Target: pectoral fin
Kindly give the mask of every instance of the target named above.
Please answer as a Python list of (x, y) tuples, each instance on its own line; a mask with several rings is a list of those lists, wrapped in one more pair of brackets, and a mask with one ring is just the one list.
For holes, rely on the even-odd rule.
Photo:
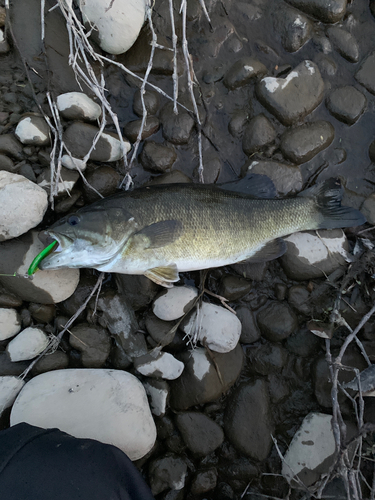
[(145, 276), (157, 284), (163, 286), (167, 288), (173, 288), (173, 282), (179, 281), (179, 275), (177, 270), (177, 266), (174, 264), (170, 264), (172, 265), (158, 267), (146, 270), (144, 273)]
[(181, 222), (177, 220), (164, 220), (147, 226), (132, 236), (133, 244), (142, 247), (143, 249), (158, 248), (163, 247), (172, 243), (178, 239), (181, 235), (183, 230), (183, 226)]
[(240, 263), (257, 263), (270, 261), (275, 259), (283, 255), (287, 248), (285, 241), (281, 237), (271, 241), (267, 243), (259, 250), (253, 255), (249, 258)]

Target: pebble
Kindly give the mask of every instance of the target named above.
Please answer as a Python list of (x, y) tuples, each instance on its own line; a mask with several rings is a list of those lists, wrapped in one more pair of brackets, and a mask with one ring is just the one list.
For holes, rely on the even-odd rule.
[(295, 331), (298, 325), (297, 317), (291, 309), (286, 303), (277, 301), (271, 301), (267, 306), (258, 313), (257, 318), (257, 322), (263, 336), (268, 340), (272, 342), (278, 342), (285, 339)]
[(289, 236), (284, 239), (287, 245), (287, 251), (280, 259), (285, 272), (289, 278), (297, 280), (304, 280), (327, 276), (346, 263), (348, 248), (347, 238), (341, 229), (335, 229), (333, 230), (319, 230), (319, 236), (314, 232), (295, 233)]
[(244, 278), (239, 276), (235, 276), (226, 274), (221, 280), (220, 289), (220, 295), (224, 297), (230, 301), (235, 301), (245, 296), (250, 290), (252, 286), (250, 282)]
[(134, 360), (134, 366), (139, 373), (146, 376), (171, 380), (175, 380), (180, 376), (184, 369), (184, 363), (176, 359), (172, 354), (165, 352), (161, 352), (159, 347), (139, 357)]
[(271, 160), (264, 160), (258, 161), (254, 160), (250, 160), (250, 162), (245, 164), (242, 168), (241, 172), (243, 176), (250, 173), (265, 175), (271, 179), (275, 186), (278, 196), (285, 196), (295, 194), (301, 191), (303, 185), (301, 172), (299, 167)]
[(312, 315), (312, 307), (310, 299), (310, 292), (303, 286), (297, 285), (293, 285), (295, 286), (290, 287), (288, 293), (288, 303), (295, 309), (300, 313), (308, 316)]
[(312, 32), (313, 24), (310, 19), (299, 11), (287, 5), (281, 5), (273, 14), (273, 26), (275, 30), (279, 35), (281, 39), (281, 44), (286, 51), (293, 53), (301, 49), (306, 42), (310, 40)]
[[(158, 131), (160, 124), (159, 119), (155, 116), (147, 116), (142, 132), (141, 137), (141, 141), (149, 137)], [(139, 133), (141, 129), (142, 119), (138, 119), (127, 123), (124, 128), (124, 135), (133, 143), (137, 141)]]
[(29, 114), (22, 117), (17, 126), (15, 130), (15, 134), (17, 138), (22, 144), (26, 144), (38, 146), (44, 146), (50, 144), (50, 130), (48, 124), (42, 116), (34, 114)]
[(157, 495), (162, 492), (169, 489), (171, 490), (178, 491), (183, 489), (185, 485), (185, 481), (187, 474), (187, 464), (184, 459), (172, 453), (168, 453), (152, 461), (149, 466), (149, 481), (153, 495)]
[(62, 156), (61, 160), (62, 166), (70, 170), (78, 170), (82, 172), (84, 172), (87, 166), (87, 163), (79, 159), (72, 157), (66, 154)]
[(124, 295), (127, 300), (133, 309), (136, 311), (145, 307), (148, 306), (158, 292), (159, 288), (155, 283), (144, 276), (140, 275), (130, 275), (116, 274), (116, 283), (120, 294)]
[(33, 367), (31, 371), (33, 376), (37, 375), (54, 370), (58, 370), (67, 368), (69, 364), (69, 357), (64, 351), (58, 350), (54, 352), (43, 356)]
[(26, 384), (16, 400), (11, 413), (11, 426), (24, 422), (43, 428), (57, 428), (78, 438), (89, 438), (118, 447), (127, 454), (131, 460), (138, 460), (148, 453), (153, 447), (156, 437), (156, 428), (149, 408), (145, 391), (140, 381), (129, 373), (123, 371), (98, 369), (70, 369), (66, 370), (56, 370), (36, 376)]
[(103, 366), (110, 352), (111, 346), (111, 341), (109, 336), (104, 329), (96, 326), (83, 323), (84, 324), (79, 324), (70, 329), (69, 342), (72, 347), (81, 353), (81, 359), (83, 367), (88, 368), (99, 368)]
[(244, 131), (242, 145), (244, 151), (247, 155), (251, 155), (256, 152), (260, 151), (274, 142), (276, 136), (276, 132), (274, 127), (268, 118), (263, 114), (259, 114), (250, 120)]
[(56, 310), (55, 306), (51, 304), (44, 304), (30, 303), (28, 308), (30, 313), (34, 320), (38, 323), (49, 323), (55, 318)]
[(13, 134), (5, 134), (0, 136), (0, 153), (11, 156), (17, 160), (23, 160), (23, 156), (22, 145), (16, 138)]
[(169, 345), (173, 340), (175, 336), (175, 331), (170, 332), (174, 325), (174, 321), (163, 321), (157, 317), (150, 311), (147, 315), (145, 321), (145, 326), (148, 332), (154, 341), (162, 346)]
[[(116, 193), (121, 180), (120, 174), (113, 168), (107, 165), (101, 165), (95, 169), (86, 172), (85, 177), (89, 184), (104, 197), (106, 197)], [(82, 186), (83, 193), (88, 203), (91, 203), (99, 199), (98, 194), (85, 183)]]
[(331, 114), (339, 120), (350, 125), (354, 124), (362, 114), (366, 108), (367, 104), (367, 100), (363, 93), (359, 91), (353, 86), (346, 86), (333, 90), (326, 100), (326, 105)]
[(205, 346), (211, 350), (220, 353), (226, 353), (232, 351), (238, 344), (241, 333), (241, 323), (235, 314), (223, 307), (211, 303), (203, 302), (199, 308), (184, 322), (181, 325), (182, 330), (191, 337), (195, 337)]
[(15, 309), (9, 308), (0, 308), (0, 341), (2, 341), (13, 337), (20, 332), (21, 328), (21, 321), (20, 317), (18, 313)]
[[(191, 351), (186, 350), (177, 356), (184, 363), (185, 368), (181, 376), (170, 383), (171, 393), (170, 405), (175, 411), (184, 410), (196, 405), (210, 402), (215, 400), (228, 390), (236, 381), (242, 369), (243, 357), (243, 350), (238, 344), (237, 347), (228, 353), (223, 354), (215, 353), (211, 357), (204, 348), (198, 347)], [(219, 379), (218, 371), (222, 375)]]
[(0, 170), (9, 171), (7, 172), (15, 173), (16, 169), (17, 170), (12, 159), (5, 155), (1, 154), (0, 155)]
[(191, 486), (190, 491), (192, 495), (196, 496), (200, 496), (216, 488), (218, 478), (218, 474), (216, 468), (212, 466), (212, 468), (199, 472), (193, 477)]
[(160, 293), (153, 303), (152, 308), (155, 315), (160, 319), (167, 321), (172, 321), (180, 318), (187, 312), (198, 294), (196, 287), (184, 286), (175, 286)]
[(69, 93), (60, 94), (57, 98), (57, 107), (63, 117), (67, 120), (80, 120), (95, 121), (100, 117), (102, 110), (100, 106), (83, 92), (67, 92)]
[[(21, 307), (22, 305), (22, 300), (18, 298), (14, 295), (4, 290), (0, 287), (0, 308), (14, 308)], [(0, 319), (1, 317), (1, 312), (0, 314)]]
[[(222, 170), (222, 161), (216, 157), (207, 159), (203, 158), (203, 163), (204, 167), (203, 172), (203, 179), (205, 184), (212, 184), (216, 183), (219, 177)], [(199, 180), (199, 166), (197, 166), (194, 171), (194, 175), (195, 179)]]
[(16, 362), (11, 362), (8, 355), (4, 350), (0, 354), (0, 376), (18, 376), (22, 374), (28, 367), (30, 363), (28, 361)]
[(334, 0), (327, 2), (324, 0), (288, 0), (288, 2), (295, 7), (308, 14), (323, 22), (328, 23), (335, 23), (341, 20), (344, 16), (346, 12), (347, 0)]
[[(18, 237), (37, 225), (41, 222), (48, 206), (47, 195), (45, 191), (34, 183), (22, 176), (12, 173), (4, 171), (0, 171), (0, 211), (2, 218), (0, 233), (0, 241), (7, 240)], [(27, 211), (24, 210), (27, 205)]]
[(309, 114), (319, 105), (323, 98), (325, 89), (324, 82), (317, 67), (312, 61), (306, 60), (301, 63), (284, 78), (267, 77), (262, 79), (257, 85), (256, 89), (258, 98), (265, 107), (282, 123), (287, 126), (291, 125), (297, 121), (301, 120)]
[(12, 406), (12, 405), (25, 383), (22, 379), (14, 376), (0, 376), (0, 418), (4, 410)]
[(48, 336), (46, 335), (44, 331), (38, 328), (28, 327), (22, 331), (12, 340), (8, 344), (6, 350), (12, 362), (15, 362), (33, 359), (37, 356), (42, 353), (44, 349), (48, 346), (49, 342)]
[(268, 392), (266, 381), (258, 379), (251, 382), (246, 382), (241, 384), (234, 392), (231, 396), (226, 408), (224, 419), (224, 426), (226, 437), (235, 448), (241, 453), (255, 460), (261, 461), (266, 459), (270, 452), (273, 443), (271, 435), (273, 434), (274, 429)]
[(318, 351), (321, 342), (311, 331), (306, 328), (302, 328), (288, 337), (285, 343), (285, 347), (292, 353), (300, 357), (308, 357), (312, 358)]
[[(363, 203), (361, 207), (361, 211), (362, 213), (370, 224), (375, 225), (375, 192), (368, 197), (366, 199)], [(372, 161), (374, 162), (373, 158)]]
[(184, 183), (190, 183), (193, 181), (187, 175), (182, 172), (178, 170), (172, 170), (172, 171), (165, 174), (160, 175), (151, 180), (148, 184), (149, 185), (169, 184)]
[(266, 343), (261, 345), (255, 346), (247, 350), (247, 356), (249, 360), (249, 367), (252, 373), (256, 373), (265, 376), (274, 373), (280, 373), (282, 369), (286, 364), (288, 359), (288, 351), (279, 344)]
[(321, 413), (311, 413), (304, 418), (301, 426), (296, 433), (293, 438), (284, 457), (282, 464), (282, 473), (286, 480), (293, 486), (297, 486), (297, 477), (307, 488), (321, 478), (321, 474), (328, 473), (330, 467), (333, 463), (335, 455), (335, 441), (332, 429), (332, 416)]
[(169, 396), (169, 387), (167, 383), (163, 380), (149, 379), (143, 383), (146, 392), (150, 399), (150, 404), (151, 410), (154, 415), (158, 417), (162, 417), (166, 413), (167, 407), (167, 403)]
[(356, 80), (367, 89), (370, 93), (375, 94), (375, 52), (373, 52), (365, 59), (360, 68), (355, 75)]
[(182, 145), (188, 143), (190, 137), (195, 124), (193, 119), (188, 112), (182, 110), (176, 115), (173, 110), (173, 103), (167, 103), (163, 108), (160, 115), (160, 119), (163, 129), (163, 135), (166, 140), (176, 145)]
[(240, 305), (236, 310), (237, 317), (240, 321), (242, 326), (240, 340), (241, 344), (250, 344), (255, 342), (260, 339), (261, 335), (257, 324), (254, 318), (253, 313), (249, 307)]
[(357, 43), (353, 35), (339, 26), (332, 26), (327, 29), (327, 33), (330, 40), (337, 51), (346, 59), (350, 62), (354, 63), (358, 62), (359, 58), (359, 48)]
[(253, 79), (258, 78), (263, 76), (267, 73), (267, 69), (264, 64), (263, 64), (256, 59), (252, 57), (243, 57), (234, 63), (227, 72), (224, 78), (223, 82), (226, 87), (231, 90), (241, 87), (251, 82)]
[(157, 143), (153, 141), (147, 141), (140, 155), (140, 160), (142, 164), (145, 169), (152, 172), (163, 173), (171, 169), (173, 165), (177, 158), (177, 154), (174, 148), (165, 144)]
[[(66, 129), (63, 135), (63, 139), (72, 156), (80, 159), (84, 158), (90, 149), (94, 139), (100, 128), (93, 125), (81, 122), (72, 122)], [(107, 131), (102, 133), (97, 143), (95, 148), (90, 155), (90, 159), (94, 161), (107, 162), (117, 161), (123, 157), (123, 155), (129, 151), (131, 147), (128, 141), (123, 138), (124, 152), (123, 152), (120, 141), (116, 133)]]
[[(148, 115), (155, 115), (159, 109), (160, 101), (159, 95), (157, 92), (149, 91), (145, 91), (143, 96), (144, 102), (146, 109)], [(143, 116), (143, 108), (141, 98), (141, 91), (137, 90), (134, 95), (133, 105), (133, 109), (134, 113), (141, 117)]]
[[(135, 43), (146, 17), (146, 11), (148, 4), (148, 0), (123, 0), (112, 3), (108, 6), (99, 0), (94, 0), (87, 2), (83, 0), (79, 0), (79, 5), (85, 25), (90, 29), (91, 35), (96, 41), (102, 49), (110, 54), (120, 54), (125, 52)], [(95, 30), (92, 30), (92, 26), (95, 26)]]
[(71, 296), (74, 292), (78, 284), (80, 274), (79, 269), (65, 269), (42, 271), (35, 273), (32, 280), (22, 278), (26, 273), (33, 259), (44, 249), (45, 245), (39, 240), (37, 231), (32, 231), (20, 237), (0, 244), (0, 273), (11, 273), (15, 272), (22, 277), (10, 277), (0, 276), (0, 282), (7, 290), (23, 300), (43, 304), (52, 304), (61, 302)]
[(322, 74), (331, 77), (336, 75), (337, 71), (337, 66), (335, 62), (332, 58), (321, 53), (319, 53), (314, 57), (314, 61), (318, 66)]
[(78, 190), (74, 190), (70, 192), (70, 196), (67, 197), (56, 203), (55, 204), (55, 212), (59, 214), (63, 214), (70, 211), (82, 195), (82, 192)]
[(188, 449), (195, 455), (204, 457), (215, 451), (224, 442), (224, 433), (221, 427), (214, 421), (202, 413), (196, 412), (185, 412), (177, 415), (176, 418), (176, 424)]
[(246, 279), (249, 279), (258, 282), (262, 282), (265, 278), (265, 276), (267, 269), (268, 262), (264, 262), (256, 263), (247, 262), (245, 263), (240, 263), (234, 264), (230, 266), (235, 272), (242, 276)]
[[(57, 194), (61, 195), (70, 192), (73, 188), (80, 177), (79, 173), (76, 171), (69, 170), (63, 167), (60, 170), (60, 176), (58, 180), (57, 187)], [(43, 188), (49, 195), (51, 188), (51, 175), (49, 169), (43, 169), (42, 173), (37, 177), (37, 183), (40, 188)]]
[(243, 136), (244, 129), (245, 129), (249, 119), (250, 111), (244, 110), (246, 109), (241, 109), (234, 112), (228, 125), (228, 129), (232, 136), (239, 139)]
[(282, 136), (280, 146), (283, 156), (288, 160), (296, 164), (300, 164), (309, 161), (320, 152), (328, 147), (332, 142), (334, 138), (334, 128), (329, 121), (320, 120), (315, 122), (310, 122), (286, 131)]

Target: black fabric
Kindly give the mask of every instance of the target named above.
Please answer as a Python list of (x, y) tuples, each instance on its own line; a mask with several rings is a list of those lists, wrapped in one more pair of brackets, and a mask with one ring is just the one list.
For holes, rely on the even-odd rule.
[(43, 429), (22, 423), (0, 432), (0, 500), (155, 500), (140, 474), (127, 456), (118, 448), (89, 439), (77, 439), (57, 429)]

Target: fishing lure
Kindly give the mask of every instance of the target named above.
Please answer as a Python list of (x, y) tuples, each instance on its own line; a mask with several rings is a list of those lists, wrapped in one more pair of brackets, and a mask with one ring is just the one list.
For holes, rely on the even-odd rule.
[(38, 266), (41, 261), (48, 255), (53, 251), (58, 244), (58, 241), (55, 240), (48, 246), (37, 255), (33, 260), (28, 270), (28, 275), (31, 276), (38, 270)]

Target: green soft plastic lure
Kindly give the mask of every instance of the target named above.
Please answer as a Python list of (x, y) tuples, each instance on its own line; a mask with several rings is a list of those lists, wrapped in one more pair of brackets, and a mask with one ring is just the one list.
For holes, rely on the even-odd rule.
[(28, 275), (31, 276), (38, 270), (38, 266), (41, 261), (53, 251), (58, 244), (58, 241), (55, 240), (48, 246), (37, 255), (32, 262), (28, 270)]

